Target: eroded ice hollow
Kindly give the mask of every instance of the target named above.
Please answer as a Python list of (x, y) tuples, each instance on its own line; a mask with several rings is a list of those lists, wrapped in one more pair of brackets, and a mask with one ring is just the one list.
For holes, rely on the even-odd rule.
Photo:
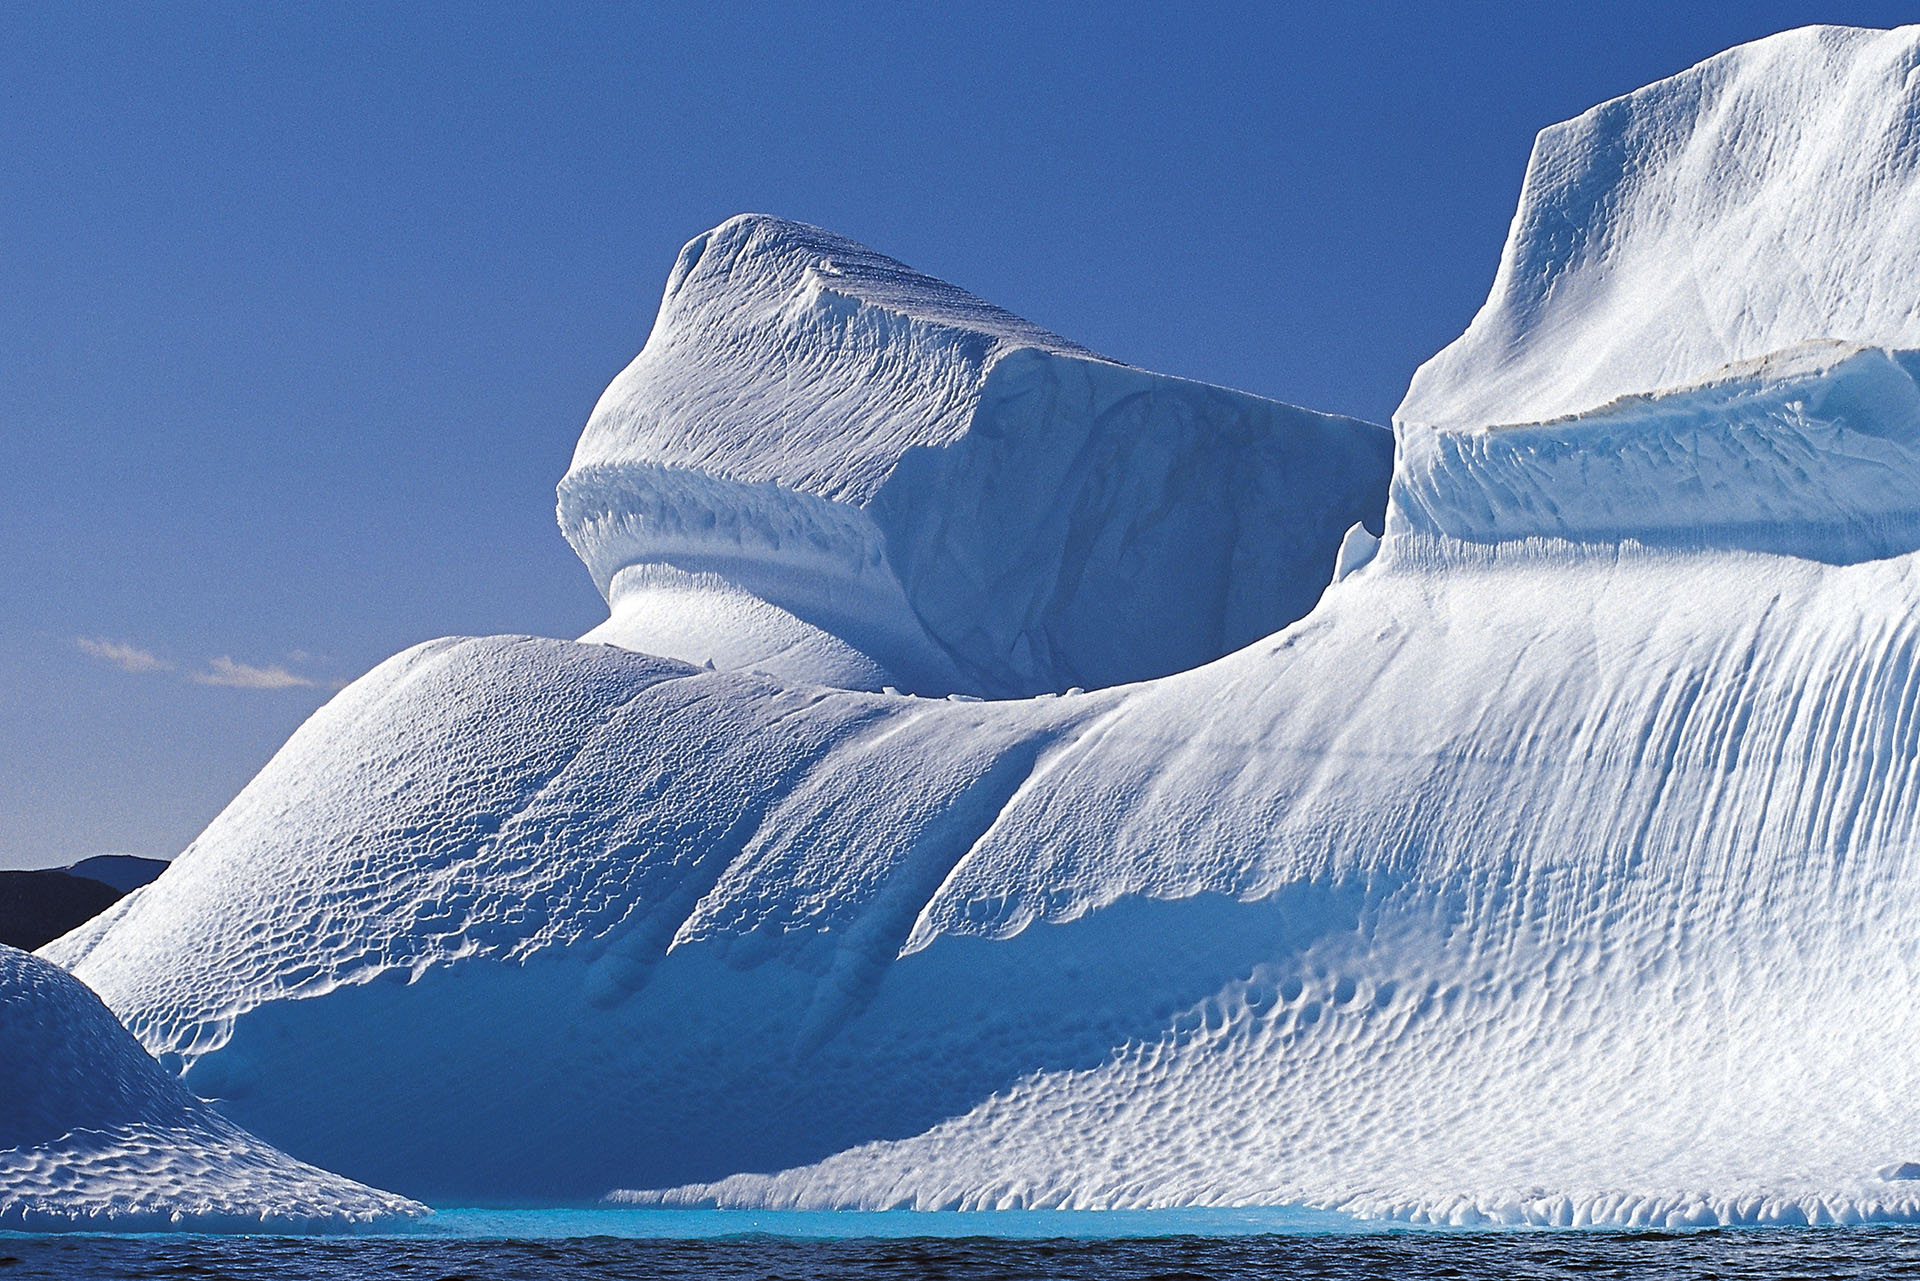
[[(390, 659), (319, 711), (161, 878), (45, 952), (89, 982), (149, 1048), (233, 1116), (297, 1155), (410, 1194), (465, 1200), (580, 1199), (620, 1186), (635, 1200), (761, 1206), (1314, 1205), (1410, 1219), (1551, 1224), (1853, 1221), (1920, 1218), (1920, 1024), (1906, 995), (1920, 985), (1920, 568), (1909, 537), (1919, 423), (1904, 316), (1920, 292), (1908, 206), (1881, 196), (1913, 160), (1920, 33), (1815, 28), (1735, 50), (1543, 137), (1489, 308), (1510, 326), (1491, 347), (1478, 328), (1422, 372), (1404, 408), (1385, 538), (1347, 538), (1335, 581), (1304, 618), (1208, 664), (1080, 695), (974, 703), (886, 696), (591, 644), (514, 637), (439, 640)], [(807, 492), (880, 526), (874, 507), (803, 489), (810, 472), (780, 437), (704, 438), (697, 476), (727, 480)], [(1657, 292), (1685, 264), (1702, 305), (1608, 308)], [(780, 328), (715, 331), (755, 370)], [(1561, 218), (1534, 214), (1560, 172), (1587, 173)], [(1745, 253), (1714, 252), (1743, 220), (1773, 228)], [(1574, 296), (1618, 323), (1587, 331)], [(1776, 221), (1755, 190), (1799, 202)]]
[(1324, 589), (1342, 533), (1357, 522), (1379, 529), (1392, 450), (1387, 432), (1364, 423), (1126, 366), (1100, 357), (951, 286), (822, 229), (766, 216), (741, 215), (692, 240), (674, 265), (649, 343), (599, 401), (559, 490), (559, 522), (610, 604), (610, 619), (586, 637), (670, 657), (856, 689), (1013, 696), (1146, 679), (1199, 665), (1304, 616)]
[(0, 1190), (0, 1230), (152, 1231), (157, 1229), (287, 1231), (333, 1230), (424, 1213), (424, 1207), (298, 1162), (252, 1136), (189, 1093), (141, 1048), (93, 993), (62, 969), (0, 944)]

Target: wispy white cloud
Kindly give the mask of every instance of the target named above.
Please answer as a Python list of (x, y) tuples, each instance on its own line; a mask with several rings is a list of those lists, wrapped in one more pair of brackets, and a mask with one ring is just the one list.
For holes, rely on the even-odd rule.
[[(277, 690), (295, 688), (318, 688), (320, 682), (280, 664), (256, 665), (238, 661), (227, 655), (210, 658), (203, 670), (180, 672), (174, 664), (135, 644), (96, 637), (76, 636), (72, 642), (79, 651), (125, 672), (137, 674), (173, 673), (176, 679), (186, 679), (202, 685), (251, 690)], [(287, 657), (296, 665), (316, 657), (304, 651), (296, 651)]]
[(315, 686), (317, 682), (278, 665), (256, 666), (238, 662), (227, 656), (220, 656), (209, 659), (207, 671), (192, 673), (192, 679), (201, 684), (243, 689), (268, 690)]
[(119, 668), (123, 671), (136, 674), (171, 671), (172, 665), (146, 650), (132, 644), (91, 637), (74, 637), (74, 644), (81, 652)]

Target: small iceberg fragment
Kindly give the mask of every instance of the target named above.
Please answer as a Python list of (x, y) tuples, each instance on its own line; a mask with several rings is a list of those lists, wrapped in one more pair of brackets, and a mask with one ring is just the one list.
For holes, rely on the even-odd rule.
[(0, 1130), (0, 1229), (115, 1231), (286, 1231), (331, 1230), (424, 1214), (426, 1207), (296, 1161), (240, 1128), (189, 1093), (144, 1051), (91, 991), (65, 971), (18, 949), (0, 945)]

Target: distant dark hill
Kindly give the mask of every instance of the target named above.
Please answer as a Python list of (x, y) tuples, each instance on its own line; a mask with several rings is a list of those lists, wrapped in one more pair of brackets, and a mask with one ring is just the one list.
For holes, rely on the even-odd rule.
[(0, 871), (0, 943), (32, 951), (94, 917), (122, 897), (122, 892), (112, 885), (57, 869), (27, 871)]
[(170, 865), (165, 860), (122, 854), (104, 854), (87, 858), (64, 869), (73, 875), (104, 883), (124, 894), (149, 883)]

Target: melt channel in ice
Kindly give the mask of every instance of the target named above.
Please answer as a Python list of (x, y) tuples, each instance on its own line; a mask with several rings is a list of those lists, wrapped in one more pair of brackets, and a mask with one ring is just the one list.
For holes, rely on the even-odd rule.
[(0, 1081), (6, 1085), (0, 1113), (0, 1229), (122, 1231), (165, 1229), (278, 1231), (336, 1229), (424, 1213), (424, 1207), (298, 1162), (249, 1134), (189, 1093), (139, 1046), (92, 992), (63, 969), (0, 944)]
[[(1143, 682), (991, 703), (905, 697), (610, 646), (516, 638), (442, 640), (395, 657), (324, 707), (161, 879), (46, 951), (95, 986), (144, 1043), (235, 1116), (300, 1156), (416, 1195), (536, 1199), (624, 1187), (629, 1201), (765, 1206), (1127, 1206), (1305, 1204), (1432, 1222), (1672, 1224), (1920, 1218), (1920, 1028), (1902, 999), (1920, 976), (1920, 393), (1902, 311), (1920, 291), (1907, 204), (1881, 196), (1914, 158), (1920, 32), (1809, 28), (1739, 49), (1543, 134), (1488, 311), (1419, 375), (1401, 412), (1383, 538), (1360, 527), (1322, 557), (1311, 612), (1246, 647)], [(871, 617), (919, 624), (911, 651), (984, 673), (993, 653), (933, 624), (878, 495), (924, 450), (963, 450), (982, 423), (967, 360), (936, 348), (1017, 323), (967, 315), (905, 345), (944, 370), (902, 400), (892, 347), (830, 414), (766, 393), (786, 332), (768, 318), (689, 343), (672, 386), (718, 383), (651, 427), (601, 431), (635, 375), (609, 389), (569, 479), (743, 487), (761, 512), (801, 493), (847, 512), (903, 597)], [(603, 584), (648, 557), (669, 490), (584, 508), (563, 488), (562, 521)], [(999, 669), (1042, 684), (1074, 646), (1032, 643)], [(1684, 261), (1689, 305), (1636, 304)], [(954, 479), (936, 494), (943, 540), (952, 510), (989, 500)], [(1029, 362), (1089, 359), (1023, 330)], [(1100, 520), (1131, 520), (1128, 497), (1100, 489)], [(715, 247), (694, 242), (675, 279), (693, 280)], [(1021, 501), (1081, 504), (1083, 490), (1050, 486)], [(698, 407), (739, 403), (745, 416), (699, 426)], [(1619, 317), (1588, 334), (1573, 301)], [(1776, 219), (1754, 192), (1799, 202)], [(760, 221), (712, 233), (750, 244)], [(962, 563), (1000, 563), (961, 539)], [(779, 293), (747, 270), (751, 299)]]

